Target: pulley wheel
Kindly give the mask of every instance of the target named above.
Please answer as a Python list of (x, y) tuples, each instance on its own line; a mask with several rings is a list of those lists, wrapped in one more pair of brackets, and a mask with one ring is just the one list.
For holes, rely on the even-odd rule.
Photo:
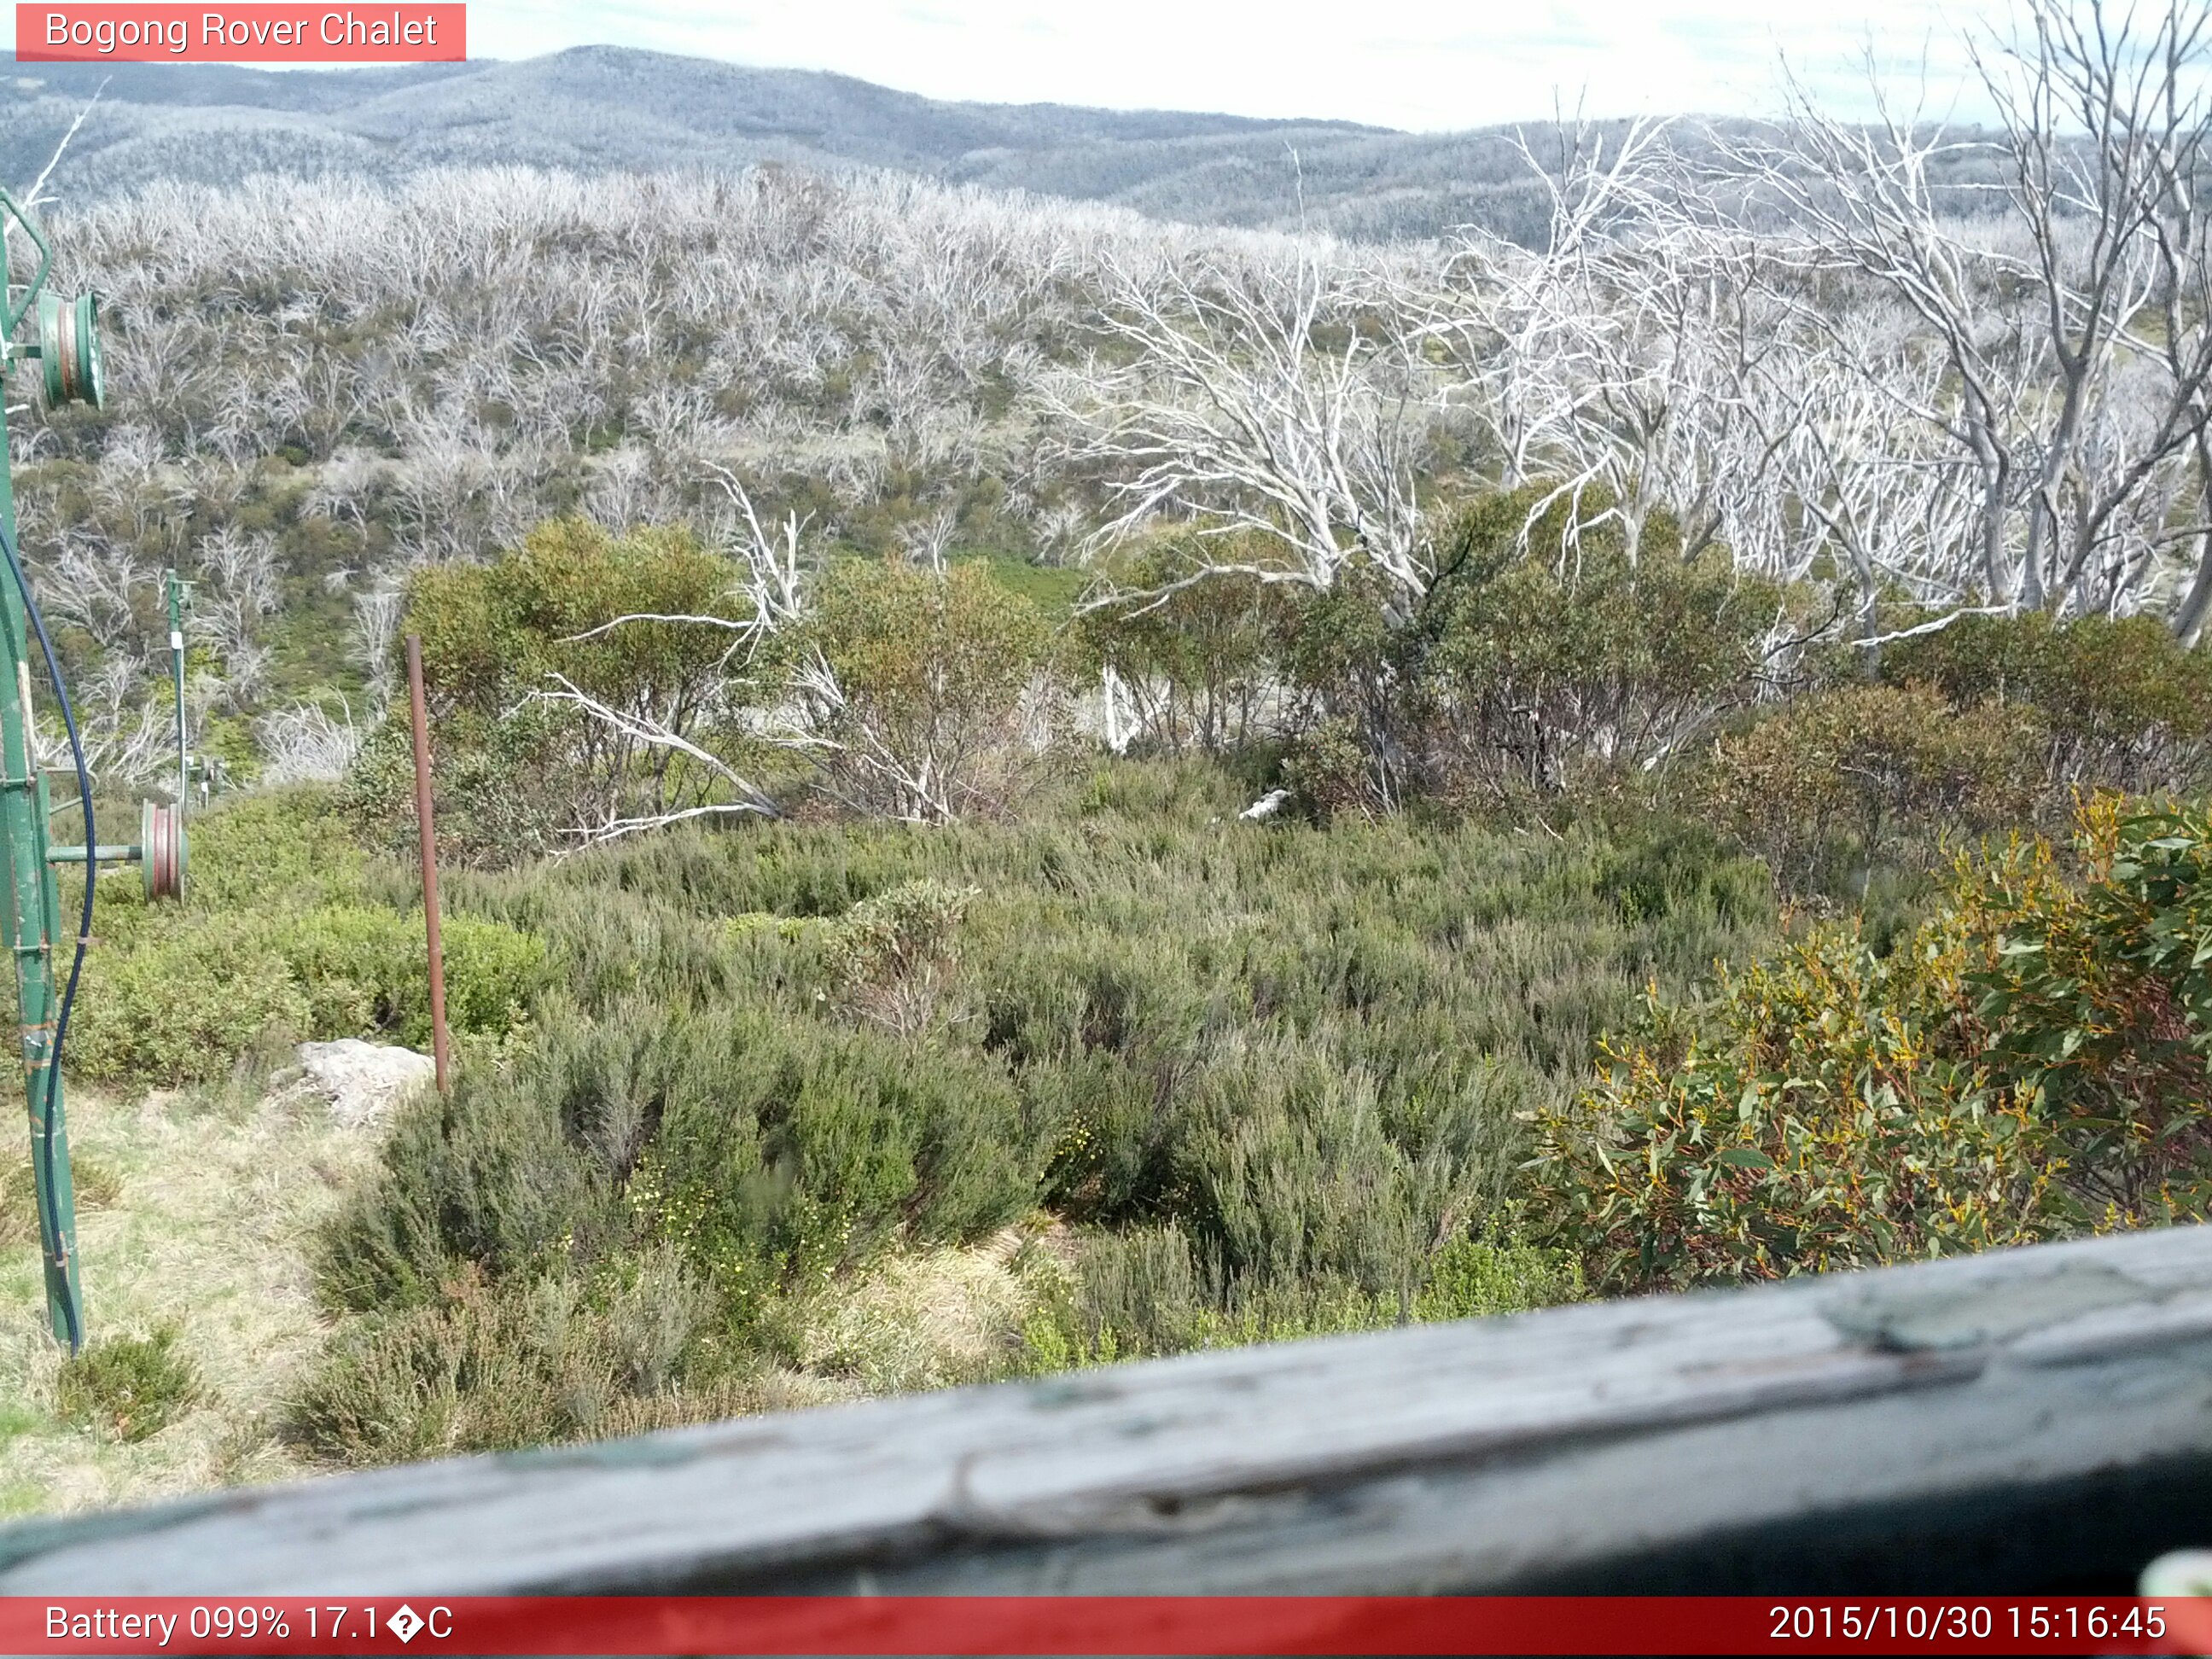
[(104, 406), (104, 370), (98, 332), (98, 303), (96, 295), (88, 294), (69, 301), (51, 294), (42, 294), (39, 299), (38, 325), (47, 405), (57, 408), (73, 403), (84, 403), (96, 409)]
[(148, 901), (180, 901), (184, 897), (187, 866), (186, 842), (180, 804), (163, 805), (149, 800), (142, 805), (141, 852), (142, 879)]

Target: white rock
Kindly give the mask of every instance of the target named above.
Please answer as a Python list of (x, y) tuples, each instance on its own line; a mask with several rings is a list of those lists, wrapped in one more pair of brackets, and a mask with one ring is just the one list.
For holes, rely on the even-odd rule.
[(334, 1121), (343, 1127), (359, 1127), (381, 1121), (406, 1097), (433, 1082), (435, 1069), (432, 1058), (405, 1048), (348, 1038), (332, 1042), (301, 1043), (298, 1048), (299, 1073), (287, 1080), (301, 1091), (325, 1098)]
[(1249, 822), (1265, 822), (1275, 817), (1293, 798), (1292, 792), (1283, 787), (1268, 792), (1238, 815), (1241, 821)]

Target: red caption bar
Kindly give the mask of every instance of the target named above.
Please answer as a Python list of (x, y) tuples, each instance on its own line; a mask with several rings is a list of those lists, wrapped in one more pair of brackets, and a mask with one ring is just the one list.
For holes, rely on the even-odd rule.
[(465, 58), (465, 5), (459, 3), (326, 5), (313, 3), (154, 4), (20, 3), (15, 6), (15, 50), (18, 62), (191, 61), (305, 63), (460, 61)]
[(2212, 1654), (2212, 1600), (2125, 1598), (1378, 1597), (992, 1597), (88, 1598), (0, 1598), (0, 1651), (10, 1654), (359, 1656), (452, 1654), (534, 1656), (818, 1655), (1109, 1656), (1982, 1653), (2077, 1655)]

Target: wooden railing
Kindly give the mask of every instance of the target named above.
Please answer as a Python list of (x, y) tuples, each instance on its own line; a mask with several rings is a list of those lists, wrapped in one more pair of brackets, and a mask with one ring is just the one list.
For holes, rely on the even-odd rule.
[(2212, 1537), (2212, 1228), (2195, 1226), (1723, 1293), (1586, 1304), (1509, 1318), (1198, 1355), (1003, 1385), (752, 1419), (605, 1443), (408, 1467), (0, 1530), (0, 1594), (732, 1590), (1164, 1592), (2125, 1589), (2150, 1556)]

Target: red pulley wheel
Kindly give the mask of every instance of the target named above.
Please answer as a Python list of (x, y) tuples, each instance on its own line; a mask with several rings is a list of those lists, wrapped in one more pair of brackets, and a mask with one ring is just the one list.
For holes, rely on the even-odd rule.
[(162, 805), (148, 800), (142, 806), (141, 860), (143, 890), (148, 901), (179, 901), (184, 896), (187, 862), (185, 833), (180, 805)]

